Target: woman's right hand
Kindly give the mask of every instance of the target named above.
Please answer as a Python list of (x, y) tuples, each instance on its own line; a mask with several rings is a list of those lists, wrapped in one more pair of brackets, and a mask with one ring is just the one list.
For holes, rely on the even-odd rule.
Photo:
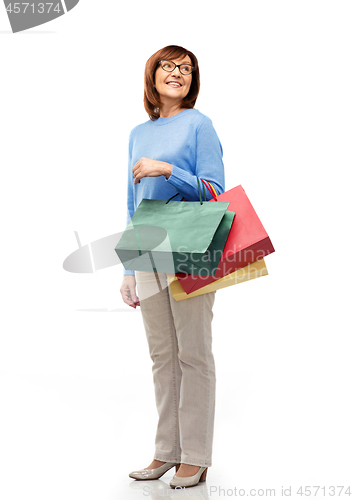
[(128, 305), (136, 309), (136, 306), (140, 306), (140, 304), (139, 299), (136, 294), (136, 283), (135, 276), (133, 275), (125, 275), (120, 289), (121, 294), (124, 302)]

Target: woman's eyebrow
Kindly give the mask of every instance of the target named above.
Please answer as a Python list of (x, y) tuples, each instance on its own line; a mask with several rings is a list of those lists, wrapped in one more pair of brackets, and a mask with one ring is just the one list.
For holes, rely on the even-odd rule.
[[(193, 64), (189, 62), (184, 60), (185, 61), (183, 61), (179, 64), (187, 64), (191, 65)], [(176, 64), (174, 60), (170, 60), (173, 62), (175, 63), (173, 64)]]

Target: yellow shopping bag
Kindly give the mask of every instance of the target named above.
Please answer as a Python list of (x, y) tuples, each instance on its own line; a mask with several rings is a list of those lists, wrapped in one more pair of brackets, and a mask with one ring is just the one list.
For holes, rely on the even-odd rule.
[(170, 289), (175, 300), (179, 301), (207, 293), (240, 283), (242, 283), (257, 278), (268, 275), (266, 264), (264, 258), (257, 261), (235, 271), (189, 294), (186, 293), (174, 273), (167, 273), (168, 281)]

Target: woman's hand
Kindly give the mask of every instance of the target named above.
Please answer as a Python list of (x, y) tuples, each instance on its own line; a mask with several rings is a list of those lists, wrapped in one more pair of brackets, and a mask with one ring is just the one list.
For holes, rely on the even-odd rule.
[(172, 172), (172, 165), (166, 162), (159, 161), (144, 157), (143, 157), (138, 161), (136, 162), (132, 170), (133, 176), (135, 180), (134, 185), (140, 182), (141, 178), (150, 176), (154, 177), (163, 175), (168, 179)]
[(125, 275), (120, 289), (121, 294), (124, 302), (128, 305), (136, 309), (136, 307), (141, 305), (140, 304), (139, 299), (136, 294), (136, 285), (135, 276), (133, 275)]

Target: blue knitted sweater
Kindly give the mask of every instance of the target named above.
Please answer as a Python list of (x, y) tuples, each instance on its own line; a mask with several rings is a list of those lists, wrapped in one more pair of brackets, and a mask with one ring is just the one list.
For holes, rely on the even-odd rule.
[[(181, 194), (173, 200), (199, 201), (199, 192), (197, 178), (207, 180), (213, 184), (218, 195), (225, 191), (225, 178), (223, 160), (223, 149), (217, 134), (213, 126), (211, 119), (194, 108), (184, 110), (173, 116), (145, 122), (133, 128), (129, 137), (128, 176), (127, 191), (127, 216), (126, 220), (128, 224), (140, 202), (145, 198), (150, 199), (167, 200), (178, 192)], [(142, 178), (140, 183), (134, 184), (132, 169), (141, 156), (165, 162), (172, 164), (172, 173), (168, 179), (164, 176)], [(124, 269), (124, 275), (135, 275), (134, 271)], [(212, 198), (210, 193), (206, 188), (206, 195), (208, 200)]]

